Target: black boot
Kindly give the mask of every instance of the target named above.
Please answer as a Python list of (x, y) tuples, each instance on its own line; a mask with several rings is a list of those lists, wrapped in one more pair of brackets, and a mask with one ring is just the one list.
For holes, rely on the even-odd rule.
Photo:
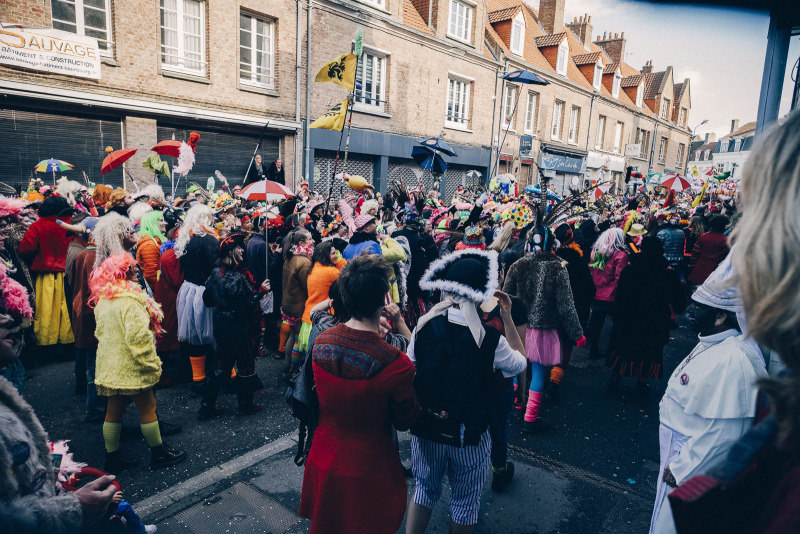
[(505, 488), (509, 486), (512, 481), (514, 473), (514, 464), (511, 462), (507, 462), (505, 468), (501, 470), (493, 470), (493, 474), (491, 488), (493, 492), (500, 493), (505, 490)]
[(181, 450), (173, 449), (163, 442), (161, 445), (151, 448), (151, 469), (157, 469), (174, 465), (181, 462), (185, 459), (185, 452)]
[(557, 404), (560, 400), (559, 388), (559, 384), (552, 381), (549, 381), (545, 389), (545, 398), (550, 401)]
[(182, 432), (182, 426), (178, 424), (172, 423), (164, 420), (159, 417), (158, 418), (160, 432), (162, 436), (169, 436), (177, 434)]
[(138, 458), (126, 458), (122, 456), (121, 450), (119, 449), (113, 452), (107, 452), (105, 461), (104, 470), (105, 471), (110, 474), (116, 474), (132, 467), (138, 463)]

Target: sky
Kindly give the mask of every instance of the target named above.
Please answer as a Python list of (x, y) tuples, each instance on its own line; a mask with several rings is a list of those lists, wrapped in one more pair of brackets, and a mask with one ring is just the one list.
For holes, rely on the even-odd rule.
[[(769, 16), (764, 12), (675, 5), (655, 4), (630, 0), (565, 0), (565, 20), (570, 21), (587, 13), (592, 16), (593, 40), (604, 32), (617, 33), (626, 32), (626, 62), (639, 70), (648, 59), (653, 60), (654, 72), (672, 66), (676, 84), (688, 77), (691, 81), (691, 110), (688, 124), (692, 129), (706, 118), (709, 122), (695, 130), (699, 136), (712, 131), (720, 136), (729, 133), (732, 119), (739, 119), (741, 124), (756, 120), (758, 102), (766, 48)], [(800, 52), (800, 39), (794, 38), (791, 44), (782, 104), (782, 114), (789, 110), (791, 82), (788, 78), (794, 61)], [(539, 0), (528, 0), (533, 7), (538, 8)]]

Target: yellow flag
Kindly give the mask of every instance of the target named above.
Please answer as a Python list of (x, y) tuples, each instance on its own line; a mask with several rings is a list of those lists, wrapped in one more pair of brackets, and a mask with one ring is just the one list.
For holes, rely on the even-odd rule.
[(692, 203), (691, 206), (694, 207), (698, 207), (700, 204), (704, 196), (710, 181), (710, 179), (704, 183), (704, 184), (699, 194), (696, 198)]
[(699, 172), (696, 166), (693, 166), (692, 173), (693, 176), (697, 177), (699, 174)]
[(326, 82), (331, 81), (343, 87), (352, 92), (354, 90), (356, 69), (358, 57), (354, 54), (345, 54), (332, 61), (322, 67), (316, 76), (315, 81), (320, 82)]
[(316, 128), (340, 131), (343, 129), (347, 108), (348, 98), (346, 98), (336, 105), (322, 116), (309, 125), (309, 128)]

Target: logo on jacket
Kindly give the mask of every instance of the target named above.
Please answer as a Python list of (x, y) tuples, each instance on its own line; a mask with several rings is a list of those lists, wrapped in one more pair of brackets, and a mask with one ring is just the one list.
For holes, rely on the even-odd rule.
[(684, 373), (680, 375), (680, 381), (681, 385), (685, 385), (688, 383), (689, 379), (689, 378), (688, 374)]

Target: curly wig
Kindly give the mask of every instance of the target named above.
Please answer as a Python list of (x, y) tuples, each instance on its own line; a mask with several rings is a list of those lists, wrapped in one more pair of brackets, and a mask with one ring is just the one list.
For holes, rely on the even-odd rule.
[(100, 218), (91, 233), (94, 242), (96, 246), (96, 258), (94, 266), (97, 267), (108, 257), (115, 254), (121, 254), (126, 252), (122, 241), (122, 236), (127, 232), (133, 232), (133, 226), (130, 220), (115, 212), (110, 212)]
[(149, 203), (142, 201), (138, 201), (131, 205), (128, 209), (128, 216), (134, 223), (138, 223), (146, 213), (150, 212), (154, 209)]
[(118, 187), (113, 192), (109, 193), (107, 202), (105, 206), (108, 209), (112, 209), (112, 208), (125, 205), (125, 199), (128, 194), (124, 189)]
[(214, 212), (212, 208), (201, 204), (197, 204), (189, 209), (187, 213), (175, 244), (176, 255), (179, 257), (185, 253), (185, 249), (189, 241), (193, 235), (205, 232), (213, 225), (214, 219)]
[(97, 206), (101, 207), (105, 207), (108, 202), (113, 189), (108, 186), (104, 184), (97, 184), (92, 195), (92, 199)]

